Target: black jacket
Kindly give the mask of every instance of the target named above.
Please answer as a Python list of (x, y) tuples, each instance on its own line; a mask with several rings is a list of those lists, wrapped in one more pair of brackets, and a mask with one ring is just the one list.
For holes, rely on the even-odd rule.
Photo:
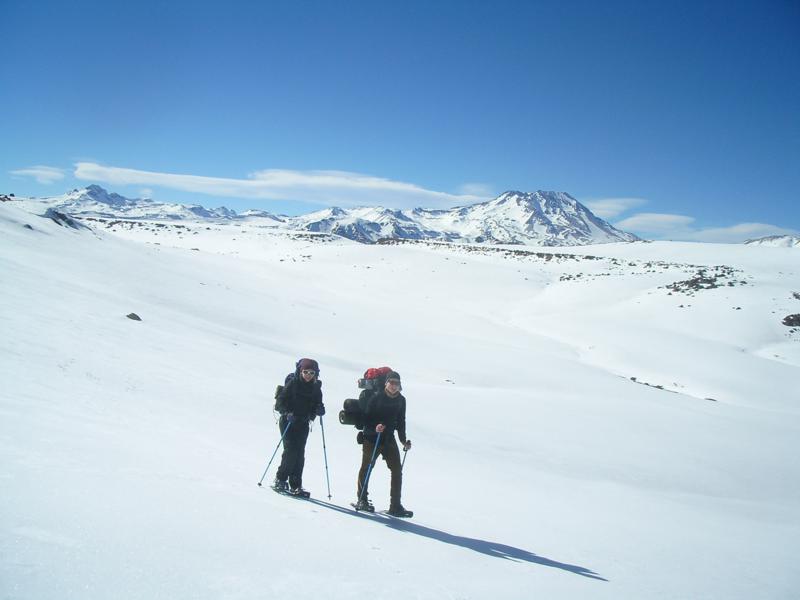
[(384, 390), (379, 390), (370, 397), (365, 410), (364, 427), (363, 434), (365, 438), (374, 441), (377, 437), (375, 430), (376, 425), (383, 423), (386, 428), (382, 435), (382, 439), (392, 437), (396, 429), (399, 439), (402, 443), (406, 443), (406, 398), (400, 393), (394, 398), (387, 395)]
[(283, 389), (277, 398), (275, 407), (282, 416), (292, 412), (297, 420), (313, 420), (316, 416), (318, 407), (323, 406), (321, 387), (321, 381), (316, 379), (310, 382), (305, 382), (302, 377), (291, 373), (287, 378)]

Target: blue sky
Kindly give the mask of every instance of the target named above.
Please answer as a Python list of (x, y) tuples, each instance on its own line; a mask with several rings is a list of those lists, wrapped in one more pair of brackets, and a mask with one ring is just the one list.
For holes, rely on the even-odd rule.
[(295, 214), (334, 204), (444, 207), (473, 203), (509, 190), (565, 190), (614, 224), (649, 238), (737, 241), (761, 235), (800, 232), (800, 4), (796, 0), (748, 2), (572, 2), (382, 1), (337, 3), (308, 1), (256, 2), (32, 2), (0, 1), (0, 83), (0, 192), (46, 197), (95, 183), (124, 195)]

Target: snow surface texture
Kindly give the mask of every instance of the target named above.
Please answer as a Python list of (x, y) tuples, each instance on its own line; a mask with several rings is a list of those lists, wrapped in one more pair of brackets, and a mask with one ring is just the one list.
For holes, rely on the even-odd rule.
[[(323, 235), (299, 235), (249, 224), (110, 227), (83, 219), (92, 229), (71, 227), (31, 212), (24, 201), (0, 203), (0, 377), (0, 478), (0, 597), (19, 599), (373, 598), (377, 599), (590, 598), (795, 598), (800, 581), (795, 557), (800, 549), (800, 331), (780, 324), (784, 315), (800, 312), (800, 266), (795, 249), (682, 243), (634, 243), (551, 250), (413, 243), (367, 246)], [(354, 429), (337, 424), (336, 413), (366, 367), (386, 364), (400, 371), (408, 404), (408, 434), (413, 443), (405, 464), (403, 503), (416, 514), (411, 522), (352, 512), (359, 458)], [(319, 359), (328, 414), (324, 420), (332, 499), (328, 503), (320, 423), (315, 424), (308, 443), (304, 484), (314, 495), (310, 502), (283, 497), (256, 485), (279, 440), (271, 394), (300, 355)], [(370, 486), (377, 509), (388, 506), (388, 469), (379, 461)]]
[(261, 211), (246, 211), (240, 215), (228, 208), (207, 209), (197, 205), (166, 204), (147, 199), (130, 199), (107, 191), (96, 184), (64, 195), (45, 199), (52, 208), (77, 216), (105, 219), (142, 219), (166, 221), (183, 220), (246, 221), (266, 227), (333, 234), (363, 243), (372, 243), (385, 238), (515, 244), (574, 245), (638, 240), (635, 235), (617, 230), (566, 193), (538, 191), (534, 193), (507, 192), (492, 201), (446, 210), (417, 209), (401, 211), (379, 207), (329, 208), (297, 217), (277, 216)]

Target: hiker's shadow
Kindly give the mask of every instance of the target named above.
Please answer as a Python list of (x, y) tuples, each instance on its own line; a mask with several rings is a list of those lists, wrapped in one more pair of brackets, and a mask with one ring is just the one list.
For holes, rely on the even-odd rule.
[(455, 535), (428, 527), (406, 520), (392, 517), (378, 513), (357, 512), (331, 503), (315, 499), (307, 500), (318, 506), (324, 507), (345, 514), (379, 523), (396, 530), (418, 535), (475, 551), (492, 557), (522, 562), (527, 562), (549, 567), (561, 569), (582, 576), (603, 581), (609, 581), (585, 567), (559, 562), (513, 546), (469, 537)]

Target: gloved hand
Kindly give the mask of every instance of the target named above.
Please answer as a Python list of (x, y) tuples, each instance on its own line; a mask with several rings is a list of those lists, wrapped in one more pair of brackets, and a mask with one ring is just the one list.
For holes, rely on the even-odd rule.
[(326, 411), (324, 406), (323, 404), (319, 404), (316, 410), (316, 415), (321, 416), (323, 416), (324, 415)]
[(376, 433), (383, 433), (385, 429), (385, 425), (383, 424), (378, 424), (375, 429)]
[(290, 412), (285, 414), (285, 417), (288, 423), (292, 423), (295, 421), (295, 417), (293, 413)]
[(403, 447), (404, 451), (408, 451), (411, 447), (411, 441), (409, 440), (405, 440), (407, 441), (403, 443)]

